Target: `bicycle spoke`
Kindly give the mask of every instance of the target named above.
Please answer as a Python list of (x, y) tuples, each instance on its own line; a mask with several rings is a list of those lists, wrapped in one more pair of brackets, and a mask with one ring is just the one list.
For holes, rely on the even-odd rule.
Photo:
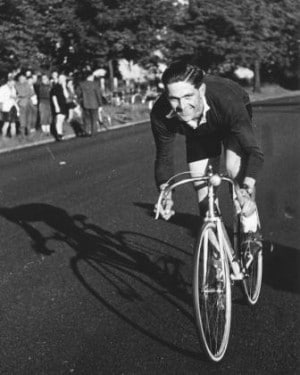
[(255, 255), (253, 260), (252, 263), (247, 271), (248, 275), (247, 276), (243, 281), (243, 285), (245, 294), (246, 294), (247, 300), (250, 305), (255, 305), (258, 300), (260, 293), (262, 281), (263, 263), (263, 261), (262, 250)]
[(224, 267), (224, 257), (220, 255), (219, 243), (216, 234), (215, 226), (211, 225), (215, 230), (210, 227), (203, 233), (198, 250), (199, 252), (197, 260), (198, 263), (195, 269), (194, 290), (196, 313), (196, 319), (199, 325), (202, 340), (205, 348), (210, 358), (216, 361), (220, 360), (223, 356), (227, 346), (230, 328), (231, 306), (231, 300), (229, 276)]

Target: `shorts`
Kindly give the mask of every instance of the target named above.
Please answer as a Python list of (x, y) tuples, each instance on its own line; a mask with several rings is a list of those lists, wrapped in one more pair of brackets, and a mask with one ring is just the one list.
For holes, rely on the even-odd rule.
[(225, 150), (230, 150), (234, 152), (238, 155), (242, 157), (243, 153), (242, 149), (236, 136), (229, 133), (227, 137), (226, 135), (222, 140), (219, 135), (208, 135), (199, 137), (187, 138), (186, 142), (187, 162), (189, 163), (205, 159), (209, 159), (220, 156), (222, 151), (222, 144)]
[(9, 112), (2, 112), (2, 120), (3, 122), (16, 123), (18, 120), (17, 110), (15, 106), (13, 106), (10, 110)]

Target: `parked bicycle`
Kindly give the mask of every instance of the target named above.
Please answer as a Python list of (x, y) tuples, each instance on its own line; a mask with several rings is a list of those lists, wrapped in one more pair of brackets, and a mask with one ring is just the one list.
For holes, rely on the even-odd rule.
[[(223, 358), (227, 348), (230, 334), (232, 305), (231, 293), (232, 283), (241, 282), (247, 300), (250, 305), (255, 305), (258, 300), (261, 290), (263, 267), (263, 256), (261, 247), (255, 254), (245, 254), (241, 248), (242, 231), (241, 218), (241, 209), (242, 197), (239, 187), (234, 180), (224, 175), (214, 174), (210, 166), (206, 175), (197, 177), (185, 177), (191, 172), (184, 172), (174, 176), (165, 184), (165, 188), (161, 191), (156, 208), (156, 218), (157, 220), (168, 196), (176, 187), (193, 182), (199, 182), (206, 183), (208, 188), (208, 208), (204, 222), (197, 239), (194, 255), (193, 286), (193, 296), (194, 308), (197, 330), (205, 352), (212, 361), (218, 362)], [(216, 195), (216, 188), (224, 181), (229, 182), (233, 207), (233, 235), (231, 240), (226, 229)], [(256, 210), (259, 229), (260, 225), (257, 209)]]

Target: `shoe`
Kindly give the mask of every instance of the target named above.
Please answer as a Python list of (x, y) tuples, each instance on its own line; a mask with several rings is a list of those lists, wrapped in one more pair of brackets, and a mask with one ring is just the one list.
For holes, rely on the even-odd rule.
[(258, 252), (262, 250), (262, 236), (259, 230), (255, 232), (251, 232), (243, 233), (242, 237), (241, 246), (241, 254), (244, 266), (248, 268), (252, 262), (254, 258), (258, 253)]
[(63, 135), (59, 134), (58, 133), (55, 137), (56, 141), (60, 142), (61, 141), (63, 140)]

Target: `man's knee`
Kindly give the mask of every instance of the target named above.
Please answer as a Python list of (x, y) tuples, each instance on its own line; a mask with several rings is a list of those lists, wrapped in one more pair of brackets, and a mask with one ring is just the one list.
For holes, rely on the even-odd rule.
[(241, 170), (241, 157), (234, 152), (235, 151), (227, 150), (226, 153), (226, 161), (225, 163), (227, 172), (230, 178), (236, 179), (239, 174)]

